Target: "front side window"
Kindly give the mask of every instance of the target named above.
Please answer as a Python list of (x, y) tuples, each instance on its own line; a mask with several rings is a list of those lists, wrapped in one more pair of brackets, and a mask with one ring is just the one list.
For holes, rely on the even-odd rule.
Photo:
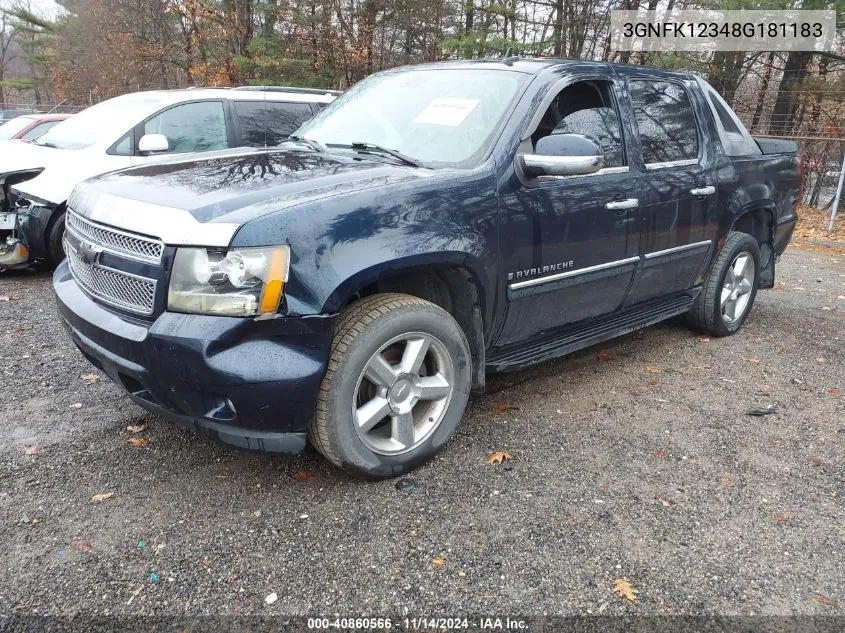
[(47, 121), (34, 126), (19, 138), (30, 141), (37, 139), (48, 131), (61, 121)]
[(241, 130), (241, 141), (243, 145), (256, 147), (273, 146), (278, 145), (313, 115), (310, 104), (304, 103), (261, 101), (239, 101), (234, 103)]
[(167, 109), (144, 123), (144, 134), (163, 134), (168, 140), (169, 146), (168, 153), (188, 153), (208, 151), (227, 148), (228, 144), (224, 110), (221, 101), (189, 103)]
[(615, 107), (612, 92), (612, 83), (603, 81), (582, 81), (567, 86), (551, 102), (532, 136), (535, 147), (538, 140), (545, 136), (555, 134), (576, 134), (586, 136), (598, 144), (604, 157), (604, 167), (620, 167), (626, 165), (619, 117)]
[(680, 85), (671, 82), (644, 80), (630, 81), (630, 91), (645, 164), (649, 164), (696, 159), (699, 151), (697, 127), (695, 116), (686, 93)]
[(399, 152), (429, 166), (472, 167), (486, 157), (512, 104), (530, 76), (516, 71), (502, 70), (427, 69), (420, 70), (390, 71), (371, 76), (355, 85), (298, 130), (297, 135), (327, 145), (350, 146), (354, 143), (369, 143)]

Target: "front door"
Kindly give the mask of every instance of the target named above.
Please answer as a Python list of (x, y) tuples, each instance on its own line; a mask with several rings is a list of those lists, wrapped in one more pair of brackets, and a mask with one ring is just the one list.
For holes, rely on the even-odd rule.
[[(507, 276), (505, 288), (507, 315), (496, 345), (514, 343), (562, 326), (615, 311), (623, 304), (638, 262), (634, 237), (639, 236), (636, 222), (640, 191), (639, 174), (629, 166), (618, 110), (619, 96), (612, 81), (603, 80), (575, 82), (563, 88), (551, 104), (529, 141), (534, 146), (538, 138), (550, 133), (584, 134), (599, 142), (605, 157), (605, 167), (597, 173), (581, 176), (528, 178), (513, 176), (513, 186), (503, 188), (501, 197), (500, 248), (503, 275)], [(521, 150), (530, 153), (534, 147), (525, 147)]]

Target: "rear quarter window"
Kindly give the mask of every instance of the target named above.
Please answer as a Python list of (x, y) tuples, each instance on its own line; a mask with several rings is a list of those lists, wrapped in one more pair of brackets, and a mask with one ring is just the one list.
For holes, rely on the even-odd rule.
[(258, 147), (277, 145), (283, 141), (313, 115), (311, 104), (305, 103), (258, 101), (237, 101), (234, 106), (240, 124), (242, 145)]

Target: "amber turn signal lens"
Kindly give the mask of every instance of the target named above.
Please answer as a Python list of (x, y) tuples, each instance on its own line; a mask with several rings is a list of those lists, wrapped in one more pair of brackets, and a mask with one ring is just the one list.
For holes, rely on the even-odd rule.
[(273, 251), (267, 271), (259, 306), (259, 314), (277, 313), (283, 292), (288, 270), (288, 254), (289, 252), (287, 248), (280, 248)]

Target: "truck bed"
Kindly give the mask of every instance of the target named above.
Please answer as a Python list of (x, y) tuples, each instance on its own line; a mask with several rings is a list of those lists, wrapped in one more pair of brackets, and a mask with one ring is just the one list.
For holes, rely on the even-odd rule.
[(797, 154), (798, 148), (796, 142), (791, 140), (759, 137), (754, 136), (754, 139), (763, 154)]

